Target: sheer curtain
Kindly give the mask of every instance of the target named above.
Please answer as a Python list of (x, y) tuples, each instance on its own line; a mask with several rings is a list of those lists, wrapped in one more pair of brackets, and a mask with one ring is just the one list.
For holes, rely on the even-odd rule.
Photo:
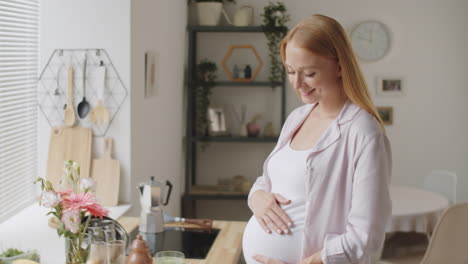
[(36, 170), (36, 143), (37, 125), (36, 88), (37, 84), (39, 52), (39, 0), (0, 0), (0, 222), (32, 203), (35, 197), (35, 189), (32, 183), (37, 175)]

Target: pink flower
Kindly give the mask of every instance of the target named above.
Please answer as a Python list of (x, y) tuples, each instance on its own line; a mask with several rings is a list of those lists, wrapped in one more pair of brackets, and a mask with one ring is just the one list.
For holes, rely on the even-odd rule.
[(46, 191), (48, 192), (44, 192), (41, 196), (41, 203), (47, 208), (52, 208), (56, 206), (61, 202), (61, 198), (60, 195), (55, 193), (51, 191)]
[(96, 203), (94, 196), (92, 193), (81, 193), (77, 194), (72, 194), (68, 197), (64, 197), (63, 202), (63, 204), (64, 210), (73, 210), (71, 211), (79, 210), (83, 209)]
[(72, 211), (77, 210), (84, 210), (94, 216), (101, 218), (104, 216), (107, 216), (109, 211), (101, 206), (97, 203), (93, 194), (91, 193), (81, 193), (77, 194), (73, 194), (63, 199), (63, 207), (65, 211), (72, 210)]
[(67, 230), (75, 234), (79, 232), (81, 223), (80, 212), (77, 210), (67, 210), (69, 211), (64, 211), (61, 219), (64, 224), (66, 230)]
[(100, 205), (96, 203), (93, 204), (93, 205), (86, 207), (86, 210), (93, 216), (98, 217), (102, 219), (104, 216), (108, 216), (109, 210), (108, 210)]
[(72, 192), (72, 190), (70, 189), (65, 189), (67, 190), (56, 191), (56, 193), (60, 195), (62, 197), (64, 197), (69, 196)]

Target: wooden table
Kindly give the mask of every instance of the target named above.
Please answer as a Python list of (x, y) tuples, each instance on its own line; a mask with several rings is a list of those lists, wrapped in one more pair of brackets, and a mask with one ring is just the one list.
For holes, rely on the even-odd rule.
[[(214, 242), (207, 255), (206, 259), (186, 259), (184, 264), (216, 264), (220, 263), (227, 264), (237, 264), (240, 259), (242, 248), (241, 248), (243, 232), (247, 223), (246, 222), (232, 221), (213, 221), (213, 228), (220, 230)], [(126, 230), (128, 234), (138, 228), (140, 220), (138, 217), (122, 217), (117, 220)], [(181, 223), (167, 223), (166, 226), (192, 227), (196, 227), (189, 224)]]

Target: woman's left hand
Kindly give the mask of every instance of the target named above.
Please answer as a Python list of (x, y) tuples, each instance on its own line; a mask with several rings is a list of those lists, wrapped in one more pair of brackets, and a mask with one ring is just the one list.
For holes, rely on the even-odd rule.
[(285, 262), (280, 260), (269, 258), (265, 256), (260, 255), (256, 255), (252, 257), (257, 261), (264, 264), (288, 264)]

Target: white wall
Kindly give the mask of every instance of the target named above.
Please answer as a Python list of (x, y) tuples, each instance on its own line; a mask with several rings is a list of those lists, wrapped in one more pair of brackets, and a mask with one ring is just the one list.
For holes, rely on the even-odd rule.
[[(185, 1), (157, 1), (103, 0), (98, 1), (48, 0), (41, 2), (41, 69), (54, 50), (60, 48), (66, 49), (105, 48), (128, 91), (129, 95), (111, 125), (106, 135), (114, 138), (114, 158), (121, 161), (121, 175), (120, 198), (121, 202), (130, 202), (134, 205), (130, 213), (134, 215), (138, 214), (140, 208), (136, 185), (152, 176), (162, 181), (168, 179), (173, 183), (174, 187), (168, 211), (175, 215), (179, 215), (183, 165), (182, 156), (182, 138), (184, 133), (182, 111), (185, 39), (185, 31), (187, 20), (187, 7)], [(157, 56), (157, 95), (144, 100), (144, 51), (153, 51)], [(46, 119), (39, 113), (38, 122), (38, 147), (39, 157), (38, 161), (39, 175), (45, 177), (50, 129)], [(102, 153), (102, 138), (93, 138), (93, 157), (100, 157)]]
[[(167, 210), (173, 215), (180, 215), (180, 207), (181, 191), (183, 187), (183, 150), (182, 140), (185, 135), (183, 113), (183, 86), (187, 15), (187, 6), (186, 1), (173, 1), (169, 0), (161, 1), (146, 0), (144, 1), (132, 1), (131, 8), (131, 71), (132, 79), (131, 102), (132, 106), (130, 128), (131, 126), (131, 151), (132, 173), (131, 189), (133, 201), (138, 198), (134, 188), (140, 182), (149, 180), (149, 176), (154, 176), (160, 181), (170, 180), (174, 187)], [(144, 55), (145, 51), (152, 51), (156, 56), (157, 81), (156, 96), (144, 99)], [(132, 212), (134, 214), (140, 211), (138, 200)]]
[[(468, 79), (466, 70), (468, 66), (468, 31), (466, 31), (468, 2), (459, 0), (441, 1), (388, 1), (358, 0), (354, 1), (297, 0), (284, 1), (291, 15), (290, 28), (308, 15), (319, 13), (333, 17), (339, 21), (349, 33), (359, 22), (376, 19), (386, 24), (392, 32), (392, 48), (388, 55), (380, 61), (369, 63), (361, 63), (362, 68), (375, 103), (379, 106), (394, 106), (394, 124), (387, 127), (393, 150), (393, 183), (406, 185), (421, 186), (425, 176), (431, 169), (445, 169), (454, 171), (459, 175), (458, 192), (458, 200), (468, 202), (468, 164), (465, 159), (468, 155), (468, 141), (464, 138), (468, 133), (468, 113), (466, 104)], [(230, 161), (222, 163), (217, 145), (200, 157), (201, 165), (199, 169), (203, 182), (215, 182), (221, 169), (228, 168), (228, 174), (235, 175), (236, 171)], [(406, 95), (402, 97), (384, 97), (376, 95), (376, 80), (377, 76), (400, 76), (404, 78)], [(248, 156), (248, 162), (236, 170), (251, 177), (260, 171), (265, 153), (261, 153), (255, 158)], [(232, 14), (236, 7), (246, 4), (254, 6), (256, 15), (255, 24), (262, 24), (260, 14), (269, 1), (265, 0), (250, 1), (246, 0), (238, 0), (236, 6), (226, 4), (227, 12)], [(208, 54), (216, 47), (225, 48), (225, 38), (219, 40), (207, 35), (204, 45), (199, 47), (199, 54)], [(301, 104), (290, 88), (287, 94), (287, 113)], [(253, 42), (246, 38), (238, 38), (234, 44), (253, 44), (262, 50), (260, 42)], [(227, 49), (214, 51), (213, 60), (220, 65), (222, 57)], [(271, 110), (262, 100), (255, 100), (253, 108)], [(219, 100), (225, 96), (234, 97), (220, 89), (214, 94), (214, 100)], [(241, 146), (233, 146), (234, 153), (238, 153)], [(205, 204), (214, 210), (216, 206), (211, 202)], [(247, 92), (257, 97), (257, 92), (252, 90)], [(224, 144), (223, 150), (232, 149)], [(239, 104), (247, 102), (237, 98)], [(267, 70), (267, 63), (261, 71)], [(209, 213), (209, 209), (205, 207), (204, 212)], [(204, 162), (213, 159), (217, 162)], [(220, 76), (225, 77), (221, 69)], [(267, 92), (264, 97), (270, 97)], [(245, 172), (247, 166), (249, 171)]]
[[(47, 0), (41, 1), (40, 20), (40, 64), (42, 69), (55, 49), (71, 49), (102, 48), (106, 50), (126, 89), (130, 92), (130, 73), (130, 0), (102, 0), (98, 1), (88, 0), (77, 1), (69, 0)], [(112, 123), (106, 135), (114, 138), (114, 147), (113, 158), (120, 160), (121, 170), (120, 200), (127, 203), (130, 199), (130, 156), (130, 96), (126, 99)], [(38, 121), (38, 172), (39, 176), (45, 177), (50, 130), (48, 123), (39, 110)], [(103, 137), (93, 139), (93, 157), (101, 157), (103, 146)]]
[[(393, 35), (392, 49), (388, 56), (378, 62), (361, 64), (377, 105), (389, 105), (394, 107), (394, 125), (387, 128), (392, 142), (394, 162), (393, 182), (401, 184), (420, 185), (425, 174), (432, 169), (451, 169), (459, 174), (458, 200), (468, 202), (468, 165), (464, 160), (468, 155), (468, 141), (463, 138), (468, 132), (467, 108), (463, 100), (468, 97), (466, 89), (468, 53), (464, 50), (468, 45), (468, 33), (465, 29), (468, 19), (463, 15), (468, 8), (468, 2), (460, 0), (438, 1), (408, 1), (377, 2), (370, 0), (343, 1), (309, 0), (285, 1), (292, 16), (291, 26), (309, 14), (320, 13), (334, 17), (349, 31), (362, 20), (377, 19), (387, 24)], [(121, 200), (134, 202), (137, 209), (132, 210), (133, 215), (140, 210), (134, 190), (136, 184), (153, 175), (160, 180), (170, 179), (175, 189), (168, 209), (171, 214), (178, 214), (180, 192), (183, 181), (182, 140), (184, 127), (182, 91), (184, 71), (183, 62), (186, 56), (185, 42), (186, 1), (153, 1), (105, 0), (97, 1), (47, 0), (41, 2), (41, 67), (55, 48), (105, 48), (130, 93), (107, 134), (115, 139), (114, 157), (121, 161), (122, 173)], [(407, 92), (406, 96), (398, 98), (375, 97), (375, 77), (387, 75), (404, 76)], [(157, 56), (157, 95), (148, 99), (143, 98), (143, 57), (146, 50), (154, 51)], [(49, 128), (46, 119), (39, 113), (38, 126), (39, 176), (44, 176), (46, 168)], [(267, 0), (248, 1), (237, 0), (237, 7), (247, 3), (255, 7), (257, 25), (261, 23), (260, 13)], [(268, 152), (268, 146), (263, 146), (265, 152), (252, 159), (259, 166), (249, 165), (251, 175), (261, 171), (261, 163)], [(287, 101), (288, 112), (301, 104), (292, 92), (288, 90)], [(103, 141), (99, 138), (94, 141), (95, 154), (100, 155)], [(234, 9), (228, 5), (228, 13)], [(262, 108), (263, 102), (256, 107)]]

